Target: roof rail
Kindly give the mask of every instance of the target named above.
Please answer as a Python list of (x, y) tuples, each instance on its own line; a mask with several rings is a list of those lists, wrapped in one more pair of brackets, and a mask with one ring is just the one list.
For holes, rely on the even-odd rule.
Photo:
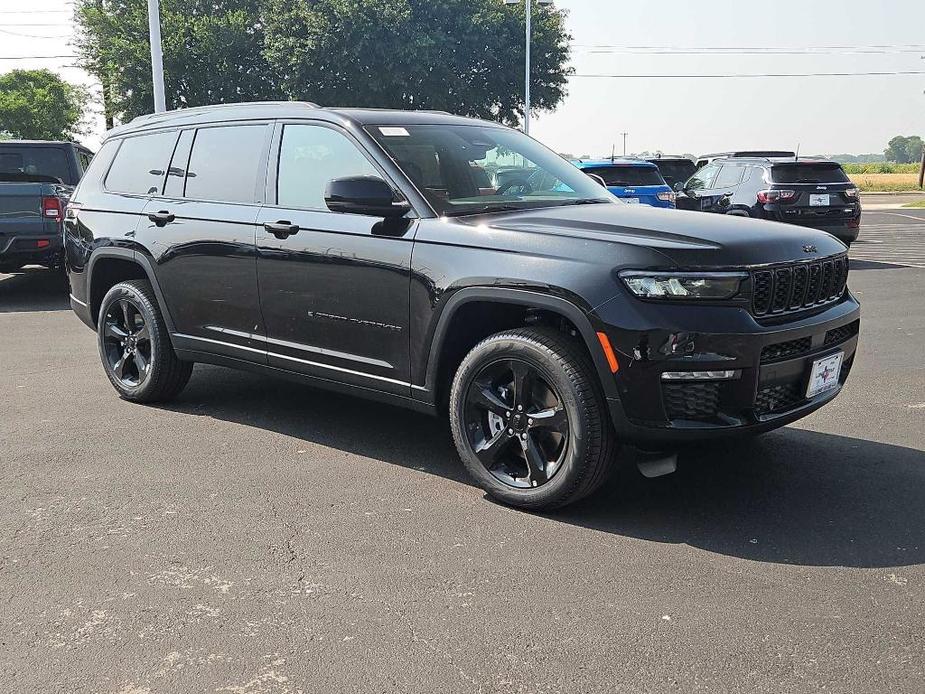
[(128, 123), (133, 124), (137, 124), (151, 122), (156, 122), (166, 118), (189, 114), (194, 115), (198, 113), (215, 109), (220, 109), (224, 107), (252, 107), (271, 106), (300, 105), (309, 108), (321, 108), (318, 104), (312, 102), (302, 101), (288, 101), (277, 100), (271, 101), (237, 102), (216, 104), (171, 110), (163, 112), (141, 115), (134, 118)]

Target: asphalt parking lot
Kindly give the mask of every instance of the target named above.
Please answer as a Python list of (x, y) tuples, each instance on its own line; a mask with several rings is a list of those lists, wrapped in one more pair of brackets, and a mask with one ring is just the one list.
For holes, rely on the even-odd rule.
[(466, 479), (443, 422), (426, 416), (213, 367), (198, 367), (180, 401), (158, 409), (118, 400), (99, 366), (94, 337), (67, 308), (62, 281), (43, 271), (0, 277), (0, 680), (9, 692), (546, 692), (921, 692), (925, 678), (925, 511), (925, 211), (868, 213), (849, 283), (864, 305), (860, 353), (848, 385), (837, 402), (797, 424), (754, 441), (686, 450), (677, 475), (650, 481), (624, 469), (594, 498), (558, 513), (534, 516), (491, 503)]

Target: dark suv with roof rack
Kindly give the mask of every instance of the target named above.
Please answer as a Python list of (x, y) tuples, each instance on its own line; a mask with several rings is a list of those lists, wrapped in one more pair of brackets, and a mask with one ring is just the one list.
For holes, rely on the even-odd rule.
[(776, 221), (810, 227), (828, 232), (849, 246), (858, 236), (862, 211), (859, 191), (838, 163), (826, 160), (794, 158), (743, 158), (718, 159), (701, 169), (680, 188), (677, 203), (679, 208)]
[[(814, 230), (625, 205), (564, 159), (518, 131), (487, 122), (434, 113), (319, 108), (299, 103), (264, 103), (203, 108), (142, 117), (110, 132), (66, 210), (65, 245), (74, 312), (96, 332), (104, 372), (121, 397), (136, 402), (167, 401), (181, 394), (195, 361), (245, 369), (426, 411), (448, 413), (456, 446), (467, 469), (487, 492), (505, 502), (533, 509), (560, 506), (590, 494), (605, 478), (620, 443), (646, 449), (645, 469), (650, 475), (670, 469), (674, 451), (686, 441), (767, 431), (797, 420), (833, 400), (849, 375), (858, 342), (859, 305), (846, 286), (849, 268), (842, 243)], [(529, 168), (528, 178), (493, 183), (489, 173), (511, 167)]]

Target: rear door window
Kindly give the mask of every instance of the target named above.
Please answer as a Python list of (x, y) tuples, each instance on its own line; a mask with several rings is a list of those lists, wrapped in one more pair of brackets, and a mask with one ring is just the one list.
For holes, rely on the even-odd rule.
[(721, 166), (714, 164), (710, 164), (705, 166), (689, 179), (686, 186), (686, 190), (707, 190), (713, 188), (713, 182)]
[(268, 129), (265, 124), (253, 125), (241, 125), (201, 128), (196, 133), (187, 171), (185, 197), (200, 200), (243, 203), (253, 203), (257, 201), (257, 184), (259, 173), (259, 165), (263, 158)]
[(50, 177), (64, 183), (70, 182), (71, 178), (67, 155), (61, 147), (4, 145), (0, 144), (0, 180), (3, 180), (5, 173), (8, 180), (19, 180), (31, 177)]
[(798, 184), (802, 183), (815, 184), (838, 183), (848, 183), (850, 180), (840, 165), (835, 163), (795, 163), (793, 164), (783, 164), (775, 165), (772, 169), (772, 179), (774, 183), (787, 184)]
[(742, 182), (745, 171), (745, 167), (741, 165), (735, 165), (727, 164), (722, 166), (713, 187), (718, 188), (733, 188), (737, 186)]
[(653, 167), (625, 166), (613, 166), (611, 167), (596, 167), (583, 169), (584, 173), (599, 175), (608, 187), (658, 186), (666, 185), (657, 168)]
[(162, 187), (165, 173), (177, 136), (177, 131), (168, 131), (126, 138), (122, 143), (105, 180), (105, 187), (110, 191), (130, 194), (147, 195), (159, 194)]

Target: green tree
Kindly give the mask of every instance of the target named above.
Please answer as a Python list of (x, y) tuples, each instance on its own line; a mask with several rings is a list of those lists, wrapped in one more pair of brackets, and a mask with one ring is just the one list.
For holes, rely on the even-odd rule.
[[(217, 103), (272, 99), (282, 96), (269, 66), (263, 56), (263, 27), (259, 0), (161, 0), (161, 23), (167, 108), (172, 109)], [(82, 65), (104, 85), (106, 116), (116, 115), (123, 121), (154, 110), (146, 2), (142, 0), (78, 0), (75, 11), (79, 35), (75, 45)]]
[(81, 124), (87, 100), (86, 90), (79, 86), (68, 83), (50, 70), (14, 70), (0, 76), (0, 132), (16, 138), (48, 140), (72, 139), (83, 132)]
[(921, 137), (917, 136), (896, 136), (889, 141), (888, 146), (884, 153), (887, 161), (899, 163), (917, 163), (922, 156), (923, 146), (925, 146)]
[[(287, 95), (328, 105), (428, 109), (442, 110), (515, 124), (524, 116), (524, 7), (511, 7), (498, 0), (300, 0), (267, 0), (265, 55), (279, 76)], [(570, 36), (564, 31), (564, 13), (541, 8), (534, 12), (531, 87), (532, 106), (536, 111), (551, 110), (564, 98), (567, 83)]]

